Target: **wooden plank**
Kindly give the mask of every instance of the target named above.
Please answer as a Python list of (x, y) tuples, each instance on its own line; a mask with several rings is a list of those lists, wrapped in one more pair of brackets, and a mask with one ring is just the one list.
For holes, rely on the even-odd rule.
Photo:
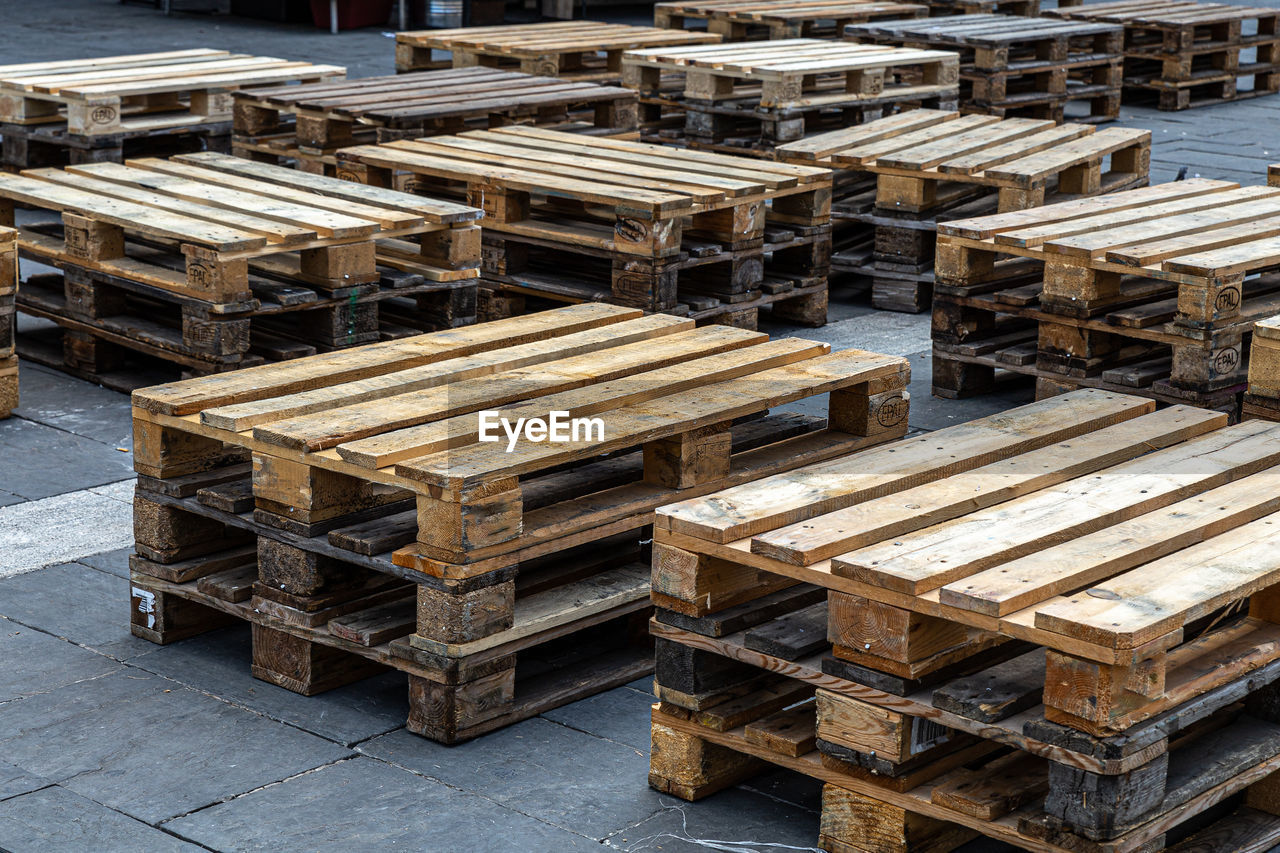
[(593, 302), (469, 327), (316, 355), (305, 360), (260, 366), (230, 373), (156, 386), (133, 393), (134, 408), (169, 415), (187, 415), (215, 406), (254, 401), (391, 373), (397, 370), (591, 329), (641, 317), (639, 310)]
[(1066, 537), (1088, 533), (1141, 515), (1280, 463), (1280, 425), (1247, 423), (1229, 427), (1076, 480), (883, 543), (853, 551), (832, 560), (832, 572), (866, 583), (916, 595), (945, 585), (1002, 562), (1037, 551)]
[(175, 155), (169, 162), (188, 163), (209, 170), (219, 171), (334, 198), (412, 212), (433, 223), (458, 223), (474, 221), (481, 217), (482, 212), (467, 205), (426, 198), (422, 196), (303, 172), (213, 152), (206, 152)]
[(173, 177), (172, 183), (165, 182), (175, 192), (186, 186), (184, 180), (209, 188), (200, 192), (216, 192), (228, 198), (234, 193), (248, 193), (250, 201), (260, 212), (263, 204), (295, 206), (314, 209), (317, 213), (307, 215), (327, 217), (336, 225), (352, 229), (346, 233), (335, 232), (335, 236), (359, 236), (355, 223), (362, 223), (368, 229), (368, 221), (377, 224), (369, 233), (376, 231), (378, 226), (387, 230), (415, 227), (424, 223), (422, 217), (410, 212), (331, 197), (297, 189), (278, 183), (268, 183), (217, 170), (206, 169), (186, 163), (156, 158), (127, 159), (126, 165)]
[(824, 601), (772, 620), (759, 627), (748, 630), (745, 635), (745, 644), (748, 648), (786, 660), (795, 660), (826, 650), (829, 644), (827, 638), (827, 603)]
[(938, 230), (939, 235), (962, 237), (972, 239), (989, 239), (1002, 232), (1054, 223), (1064, 223), (1105, 213), (1116, 213), (1146, 209), (1150, 206), (1240, 188), (1238, 183), (1206, 179), (1194, 178), (1136, 189), (1118, 194), (1074, 200), (1041, 207), (970, 219), (939, 223)]
[(416, 600), (411, 596), (404, 600), (385, 603), (366, 610), (358, 611), (331, 620), (327, 626), (329, 632), (336, 636), (370, 647), (382, 644), (413, 633), (416, 627)]
[[(766, 367), (810, 362), (824, 353), (827, 346), (797, 339), (781, 339), (754, 344), (741, 351), (731, 351), (579, 389), (557, 393), (499, 409), (499, 416), (513, 423), (522, 417), (547, 418), (552, 411), (568, 412), (568, 417), (585, 417), (608, 412), (612, 427), (604, 431), (616, 437), (631, 410), (655, 399), (663, 402), (653, 404), (664, 409), (697, 394), (696, 388), (710, 394), (721, 382), (743, 381), (764, 374)], [(450, 480), (455, 469), (477, 471), (493, 466), (503, 469), (512, 464), (534, 470), (550, 466), (535, 461), (546, 453), (558, 457), (562, 443), (533, 444), (525, 441), (507, 452), (508, 442), (479, 443), (479, 415), (468, 414), (339, 444), (337, 450), (342, 459), (370, 470), (397, 463), (396, 474), (424, 482), (434, 482), (439, 475)], [(569, 442), (583, 455), (592, 442)], [(465, 469), (463, 460), (472, 460), (473, 469)], [(638, 440), (620, 446), (643, 443)]]
[(778, 146), (775, 150), (776, 156), (781, 159), (801, 161), (826, 161), (833, 154), (847, 148), (870, 143), (929, 127), (937, 127), (960, 117), (960, 112), (928, 109), (917, 109), (898, 113), (855, 126), (807, 136), (804, 139)]
[(414, 647), (455, 658), (463, 658), (516, 643), (599, 614), (620, 610), (639, 610), (649, 599), (649, 568), (641, 564), (632, 564), (618, 568), (607, 570), (571, 583), (516, 599), (513, 627), (467, 643), (441, 643), (414, 634), (410, 642)]
[(519, 476), (552, 464), (562, 464), (745, 416), (769, 408), (864, 382), (892, 376), (905, 367), (904, 359), (856, 350), (846, 350), (668, 396), (652, 403), (638, 403), (612, 411), (602, 440), (584, 439), (559, 443), (525, 443), (508, 452), (479, 444), (396, 465), (397, 474), (420, 482), (454, 488), (508, 476)]
[(203, 205), (235, 211), (253, 211), (257, 217), (310, 229), (324, 237), (349, 238), (373, 235), (378, 229), (377, 225), (366, 220), (263, 196), (228, 189), (198, 181), (180, 178), (115, 163), (96, 163), (68, 168), (67, 173), (74, 186), (74, 176), (83, 174), (100, 180), (133, 186)]
[(1152, 206), (1136, 221), (1117, 220), (1113, 218), (1077, 220), (1070, 229), (1055, 228), (1054, 233), (1020, 231), (999, 235), (996, 241), (1019, 246), (1042, 245), (1046, 256), (1099, 257), (1109, 250), (1131, 242), (1196, 233), (1216, 227), (1243, 223), (1280, 213), (1280, 188), (1251, 187), (1214, 196), (1216, 203), (1212, 205), (1183, 202)]
[(665, 315), (650, 315), (605, 326), (460, 357), (357, 380), (250, 402), (206, 409), (201, 414), (201, 422), (217, 428), (239, 432), (261, 424), (327, 411), (341, 405), (350, 405), (539, 364), (643, 341), (653, 340), (695, 328), (693, 320)]
[(1036, 626), (1119, 648), (1133, 648), (1218, 608), (1274, 584), (1280, 577), (1280, 516), (1273, 514), (1092, 586), (1085, 594), (1064, 597), (1036, 607)]
[(655, 526), (712, 542), (727, 543), (789, 523), (797, 522), (877, 497), (991, 463), (1013, 454), (1034, 450), (1150, 412), (1154, 404), (1134, 397), (1085, 389), (981, 419), (865, 451), (855, 459), (839, 460), (719, 492), (713, 499), (684, 501), (664, 507), (656, 517)]
[(95, 179), (78, 171), (73, 165), (66, 170), (51, 168), (25, 170), (25, 175), (54, 183), (66, 185), (76, 189), (160, 209), (224, 226), (258, 233), (274, 243), (284, 246), (316, 240), (319, 236), (315, 230), (299, 226), (291, 222), (282, 222), (260, 217), (238, 210), (229, 210), (192, 202), (148, 190)]
[(210, 247), (219, 251), (233, 251), (259, 249), (267, 245), (267, 238), (237, 229), (171, 213), (164, 213), (149, 207), (31, 178), (0, 173), (0, 196), (35, 207), (83, 214), (131, 232)]
[(954, 775), (931, 790), (931, 801), (936, 805), (983, 820), (994, 820), (1015, 811), (1023, 804), (1036, 800), (1049, 789), (1048, 765), (1043, 759), (1020, 752), (1014, 752), (967, 773)]
[(746, 740), (772, 752), (794, 757), (804, 755), (814, 750), (816, 746), (815, 723), (812, 701), (796, 707), (783, 710), (764, 718), (747, 724), (742, 731)]
[(1227, 425), (1226, 415), (1188, 407), (1176, 406), (1012, 458), (798, 523), (760, 534), (752, 542), (753, 552), (799, 565), (806, 565), (960, 516), (1106, 468)]
[(1238, 526), (1280, 510), (1280, 472), (1269, 469), (1136, 518), (999, 565), (942, 588), (939, 599), (942, 603), (1000, 617), (1084, 587), (1110, 576), (1226, 532)]
[(496, 410), (540, 398), (550, 405), (556, 405), (545, 398), (588, 385), (591, 392), (604, 382), (630, 377), (633, 385), (660, 385), (669, 374), (674, 385), (683, 372), (696, 378), (698, 369), (707, 369), (706, 383), (716, 374), (716, 365), (704, 359), (745, 348), (751, 351), (745, 360), (729, 359), (758, 367), (766, 356), (755, 351), (768, 342), (765, 334), (723, 327), (702, 327), (654, 338), (470, 379), (455, 380), (443, 385), (396, 393), (263, 424), (254, 429), (254, 438), (266, 444), (315, 451), (406, 428), (482, 410)]

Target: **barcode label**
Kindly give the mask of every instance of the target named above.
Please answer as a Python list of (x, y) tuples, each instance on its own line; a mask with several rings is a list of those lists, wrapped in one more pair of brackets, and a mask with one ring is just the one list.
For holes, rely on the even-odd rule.
[(911, 741), (911, 753), (915, 754), (943, 743), (950, 739), (953, 734), (952, 730), (931, 720), (916, 717), (913, 721)]

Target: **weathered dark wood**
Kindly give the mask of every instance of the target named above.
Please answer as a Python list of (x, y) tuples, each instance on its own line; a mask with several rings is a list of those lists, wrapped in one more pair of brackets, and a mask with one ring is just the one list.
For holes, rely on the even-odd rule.
[(743, 604), (731, 607), (700, 617), (696, 617), (664, 609), (658, 609), (655, 615), (660, 622), (705, 636), (720, 637), (750, 628), (812, 604), (826, 600), (826, 590), (810, 584), (800, 584)]
[(974, 675), (952, 681), (936, 689), (933, 695), (933, 706), (982, 722), (996, 722), (1040, 703), (1043, 690), (1045, 670), (1045, 657), (1043, 649), (1037, 649), (1012, 660), (1006, 661)]
[(766, 624), (748, 631), (745, 636), (745, 647), (787, 660), (795, 660), (818, 652), (827, 646), (827, 605), (825, 601), (773, 620)]

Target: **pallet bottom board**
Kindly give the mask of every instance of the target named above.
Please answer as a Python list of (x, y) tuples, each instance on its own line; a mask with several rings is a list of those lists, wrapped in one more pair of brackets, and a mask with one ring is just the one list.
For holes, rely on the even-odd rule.
[[(1092, 843), (1080, 838), (1070, 845), (1055, 844), (1025, 833), (1019, 829), (1020, 820), (1038, 815), (1034, 806), (1026, 806), (994, 820), (986, 820), (934, 804), (932, 797), (933, 790), (964, 773), (963, 769), (949, 772), (906, 792), (899, 792), (825, 766), (817, 749), (796, 757), (757, 744), (747, 737), (745, 725), (723, 732), (665, 713), (655, 704), (652, 713), (653, 724), (727, 748), (737, 753), (767, 762), (906, 810), (911, 813), (963, 826), (987, 837), (1038, 853), (1135, 853), (1183, 821), (1238, 793), (1249, 785), (1266, 777), (1280, 767), (1280, 756), (1261, 763), (1179, 805), (1167, 813), (1113, 841)], [(665, 781), (651, 774), (650, 784), (663, 791)], [(678, 788), (667, 791), (676, 795)], [(715, 792), (707, 789), (703, 795)]]
[[(614, 610), (595, 619), (584, 619), (567, 633), (552, 631), (547, 636), (526, 638), (522, 654), (534, 656), (517, 664), (513, 701), (500, 713), (469, 727), (443, 733), (412, 710), (408, 726), (414, 732), (443, 742), (456, 743), (628, 683), (653, 673), (653, 653), (645, 644), (595, 652), (590, 642), (575, 650), (575, 634), (600, 626), (605, 631), (620, 612)], [(440, 677), (430, 669), (414, 662), (403, 635), (371, 646), (333, 633), (333, 622), (360, 622), (361, 613), (353, 612), (312, 628), (287, 622), (255, 606), (251, 597), (230, 595), (214, 574), (184, 583), (175, 583), (133, 572), (134, 607), (144, 607), (158, 595), (175, 597), (225, 617), (284, 634), (353, 658), (333, 681), (316, 683), (288, 678), (272, 669), (254, 664), (254, 676), (305, 695), (313, 695), (380, 671), (380, 666), (396, 669), (426, 682)], [(166, 639), (147, 627), (133, 624), (133, 634), (157, 643)], [(537, 659), (548, 650), (569, 661), (561, 665)], [(625, 610), (643, 610), (648, 604), (644, 601)], [(207, 623), (209, 629), (226, 623), (215, 619)], [(554, 652), (558, 644), (569, 650)], [(387, 605), (378, 605), (367, 612), (372, 612)]]
[[(1135, 379), (1108, 379), (1106, 374), (1099, 376), (1074, 376), (1038, 369), (1033, 362), (1026, 363), (1026, 350), (1015, 344), (1005, 350), (999, 350), (987, 355), (965, 355), (953, 353), (934, 353), (935, 362), (951, 362), (990, 368), (1049, 384), (1043, 387), (1044, 397), (1076, 388), (1091, 388), (1150, 398), (1166, 404), (1183, 404), (1220, 410), (1238, 411), (1240, 396), (1247, 387), (1242, 384), (1209, 391), (1200, 392), (1177, 388), (1168, 383), (1167, 377), (1168, 371), (1163, 371), (1164, 378), (1151, 378), (1143, 384), (1133, 384), (1146, 376), (1134, 372)], [(987, 392), (960, 392), (942, 385), (935, 385), (932, 394), (952, 400)], [(1115, 378), (1130, 372), (1124, 368), (1118, 367), (1106, 372)], [(1050, 393), (1050, 386), (1060, 386), (1058, 391)]]

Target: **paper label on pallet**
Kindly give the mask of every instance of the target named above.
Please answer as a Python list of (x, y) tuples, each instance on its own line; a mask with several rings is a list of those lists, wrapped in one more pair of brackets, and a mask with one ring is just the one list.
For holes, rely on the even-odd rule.
[(131, 596), (137, 601), (138, 612), (147, 616), (147, 628), (155, 628), (155, 593), (135, 587), (131, 587)]

